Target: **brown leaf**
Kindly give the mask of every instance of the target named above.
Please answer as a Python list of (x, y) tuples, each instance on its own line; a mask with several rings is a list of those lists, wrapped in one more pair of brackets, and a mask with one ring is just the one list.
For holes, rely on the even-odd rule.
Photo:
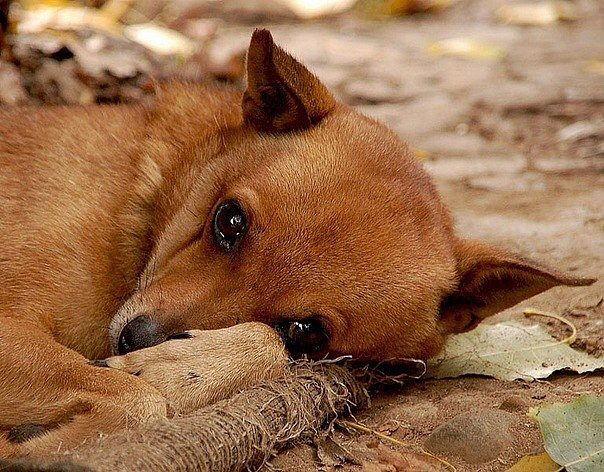
[(355, 464), (360, 464), (360, 461), (347, 450), (331, 438), (330, 437), (322, 438), (317, 437), (314, 442), (316, 447), (318, 460), (325, 466), (329, 468), (338, 467), (346, 463)]

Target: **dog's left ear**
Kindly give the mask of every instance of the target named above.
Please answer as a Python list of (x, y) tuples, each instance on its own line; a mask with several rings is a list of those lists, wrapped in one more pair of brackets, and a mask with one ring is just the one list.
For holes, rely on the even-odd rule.
[(445, 297), (441, 304), (440, 319), (444, 333), (456, 333), (470, 330), (485, 318), (517, 304), (522, 301), (558, 285), (577, 286), (590, 285), (598, 279), (580, 278), (562, 273), (521, 257), (476, 241), (466, 240), (457, 240), (454, 249), (457, 260), (457, 269), (459, 280), (456, 290)]
[(253, 33), (247, 55), (247, 88), (244, 94), (242, 104), (244, 120), (258, 130), (268, 132), (283, 132), (306, 128), (318, 122), (334, 108), (336, 101), (324, 85), (303, 65), (275, 44), (269, 30), (257, 29)]

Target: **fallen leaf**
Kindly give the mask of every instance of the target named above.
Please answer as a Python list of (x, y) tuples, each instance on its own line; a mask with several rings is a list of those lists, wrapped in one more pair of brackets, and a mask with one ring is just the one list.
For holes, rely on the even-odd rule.
[(38, 33), (47, 29), (60, 30), (80, 30), (84, 28), (90, 28), (114, 34), (119, 33), (121, 27), (114, 18), (109, 17), (97, 9), (85, 7), (64, 7), (43, 6), (29, 10), (23, 10), (18, 16), (18, 20), (16, 29), (18, 33)]
[(583, 69), (587, 72), (588, 72), (600, 75), (604, 75), (604, 61), (598, 60), (592, 60), (585, 63)]
[(100, 9), (104, 15), (117, 21), (121, 20), (132, 7), (134, 3), (134, 0), (109, 0), (105, 3), (104, 3)]
[(426, 160), (430, 157), (430, 153), (426, 150), (421, 148), (412, 147), (411, 150), (419, 160)]
[(356, 0), (281, 0), (281, 2), (288, 6), (299, 18), (308, 19), (334, 15), (345, 11), (352, 7)]
[(396, 420), (390, 419), (381, 424), (377, 427), (377, 431), (384, 434), (389, 435), (390, 435), (397, 430), (398, 430), (401, 425), (401, 422)]
[(584, 396), (570, 403), (557, 403), (529, 409), (529, 416), (538, 421), (544, 441), (544, 446), (550, 457), (569, 472), (592, 472), (604, 470), (604, 397)]
[(558, 341), (550, 335), (539, 325), (529, 326), (513, 321), (492, 325), (482, 324), (470, 332), (449, 336), (442, 353), (428, 362), (427, 377), (439, 378), (456, 377), (468, 374), (486, 375), (502, 380), (513, 380), (518, 379), (531, 380), (545, 378), (557, 370), (568, 369), (581, 373), (604, 368), (604, 358), (597, 358), (573, 349), (565, 343)]
[(424, 13), (438, 11), (450, 6), (458, 0), (360, 0), (356, 6), (361, 12), (372, 17), (378, 17), (376, 18), (395, 16), (400, 16), (417, 13)]
[(505, 472), (557, 472), (560, 468), (560, 466), (552, 460), (546, 452), (545, 453), (524, 456), (513, 466)]
[(185, 57), (192, 55), (197, 48), (197, 44), (177, 31), (160, 26), (153, 23), (138, 24), (126, 26), (123, 32), (125, 37), (144, 46), (157, 54), (166, 55), (179, 55)]
[(469, 38), (462, 37), (458, 38), (452, 38), (434, 42), (428, 46), (428, 51), (435, 55), (451, 55), (464, 57), (474, 59), (500, 60), (505, 56), (505, 52), (499, 47)]
[(499, 19), (507, 23), (523, 25), (546, 25), (555, 23), (562, 20), (568, 21), (575, 20), (578, 16), (576, 6), (567, 1), (547, 1), (549, 2), (529, 3), (524, 3), (502, 6), (497, 12)]
[(58, 7), (73, 6), (74, 2), (71, 0), (20, 0), (20, 4), (27, 9), (33, 9), (47, 6), (54, 7)]
[(324, 438), (320, 437), (314, 437), (314, 443), (316, 447), (317, 456), (321, 464), (325, 467), (331, 468), (340, 467), (345, 463), (358, 465), (361, 463), (359, 459), (332, 438), (328, 437)]

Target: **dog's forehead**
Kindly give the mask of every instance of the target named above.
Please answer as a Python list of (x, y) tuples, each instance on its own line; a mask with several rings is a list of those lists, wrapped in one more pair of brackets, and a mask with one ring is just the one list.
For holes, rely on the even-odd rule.
[[(258, 192), (270, 195), (272, 200), (278, 194), (282, 205), (297, 205), (304, 208), (309, 202), (315, 205), (329, 204), (332, 199), (339, 200), (340, 196), (353, 200), (357, 195), (364, 200), (372, 194), (393, 197), (409, 185), (400, 185), (411, 169), (411, 174), (417, 173), (417, 163), (412, 162), (406, 145), (384, 126), (355, 113), (342, 113), (335, 117), (330, 117), (316, 127), (297, 133), (266, 137), (258, 141), (256, 152), (262, 154), (262, 160), (254, 161), (244, 176), (245, 184), (256, 188)], [(408, 175), (412, 181), (414, 175)]]

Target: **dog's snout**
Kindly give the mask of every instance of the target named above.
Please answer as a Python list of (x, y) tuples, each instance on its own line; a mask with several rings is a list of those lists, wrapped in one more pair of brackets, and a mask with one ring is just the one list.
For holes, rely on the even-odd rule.
[(118, 354), (123, 355), (133, 351), (157, 345), (166, 340), (166, 337), (160, 325), (154, 318), (147, 314), (142, 314), (133, 319), (124, 326), (120, 333), (118, 341)]

